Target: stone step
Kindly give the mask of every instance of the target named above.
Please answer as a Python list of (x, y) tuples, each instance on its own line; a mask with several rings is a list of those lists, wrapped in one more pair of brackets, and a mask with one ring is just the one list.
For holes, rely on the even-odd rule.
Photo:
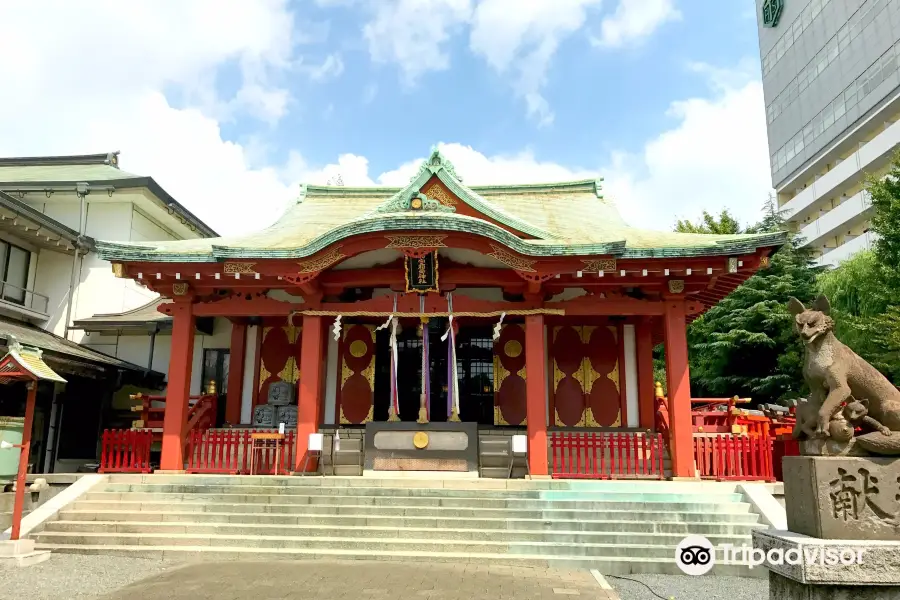
[[(457, 527), (404, 527), (319, 524), (226, 523), (164, 522), (133, 521), (129, 522), (95, 521), (65, 521), (48, 522), (42, 533), (50, 534), (60, 532), (69, 533), (184, 534), (195, 536), (243, 536), (303, 538), (309, 537), (402, 539), (463, 540), (516, 543), (523, 542), (551, 542), (569, 544), (636, 544), (676, 546), (686, 535), (701, 533), (690, 529), (680, 533), (661, 532), (564, 530), (556, 527), (544, 529), (516, 529), (512, 527), (488, 528), (472, 528), (470, 523), (459, 523)], [(737, 543), (751, 543), (750, 528), (744, 527), (740, 533), (707, 532), (706, 537), (715, 544)]]
[[(436, 540), (430, 537), (398, 538), (260, 535), (223, 534), (219, 535), (160, 533), (130, 533), (104, 532), (98, 533), (45, 531), (33, 535), (38, 544), (67, 545), (155, 546), (159, 545), (208, 547), (341, 549), (361, 551), (401, 551), (473, 553), (509, 553), (530, 556), (555, 556), (673, 558), (679, 538), (667, 545), (663, 543), (645, 544), (618, 541), (602, 543), (537, 541), (464, 540), (448, 539)], [(753, 545), (751, 539), (734, 536), (725, 543)]]
[[(126, 557), (189, 562), (233, 560), (302, 560), (317, 559), (449, 562), (457, 564), (485, 564), (570, 569), (595, 569), (607, 575), (627, 575), (649, 573), (683, 575), (671, 556), (662, 559), (631, 557), (610, 557), (598, 558), (560, 555), (554, 556), (533, 556), (499, 553), (484, 553), (472, 554), (457, 552), (428, 553), (416, 550), (398, 551), (377, 551), (353, 549), (300, 549), (296, 548), (202, 547), (163, 545), (158, 546), (136, 545), (109, 546), (94, 544), (38, 544), (38, 548), (63, 553), (116, 555)], [(718, 563), (711, 571), (712, 575), (754, 577), (764, 578), (768, 576), (767, 570), (762, 568), (750, 569), (747, 565)]]
[(650, 501), (706, 498), (717, 502), (740, 501), (743, 495), (732, 492), (720, 492), (693, 490), (673, 491), (664, 486), (650, 487), (630, 487), (626, 484), (613, 488), (600, 489), (589, 487), (564, 490), (495, 490), (451, 489), (423, 487), (360, 487), (346, 488), (324, 487), (302, 487), (296, 490), (293, 486), (277, 485), (226, 485), (170, 484), (107, 484), (103, 490), (108, 493), (238, 494), (266, 496), (292, 494), (334, 496), (379, 496), (433, 498), (524, 499), (596, 499)]
[(738, 483), (731, 482), (701, 481), (678, 482), (650, 480), (643, 481), (637, 480), (507, 480), (501, 481), (477, 479), (417, 479), (409, 478), (399, 479), (381, 478), (301, 476), (255, 476), (164, 474), (143, 475), (139, 474), (112, 474), (110, 478), (110, 484), (137, 484), (144, 483), (153, 485), (172, 484), (204, 485), (254, 486), (303, 487), (328, 488), (384, 487), (394, 489), (406, 488), (449, 489), (536, 490), (558, 490), (587, 489), (603, 491), (647, 491), (660, 490), (669, 492), (706, 493), (736, 493)]
[[(100, 511), (63, 510), (59, 515), (60, 521), (122, 523), (146, 522), (157, 523), (211, 523), (332, 526), (361, 527), (371, 526), (378, 527), (449, 528), (453, 527), (552, 531), (649, 532), (688, 534), (749, 535), (750, 530), (767, 527), (758, 523), (756, 514), (722, 516), (733, 520), (717, 519), (705, 513), (683, 513), (668, 521), (669, 515), (616, 513), (609, 519), (597, 520), (593, 514), (585, 515), (585, 519), (576, 519), (453, 517), (447, 518), (424, 516), (415, 517), (309, 514), (292, 515), (267, 513)], [(48, 523), (47, 528), (55, 527), (55, 523)], [(617, 514), (621, 520), (614, 520)]]
[(685, 514), (704, 514), (724, 519), (732, 517), (749, 518), (749, 503), (714, 504), (664, 504), (649, 508), (645, 505), (632, 503), (601, 503), (586, 503), (570, 507), (558, 506), (558, 503), (543, 503), (547, 506), (474, 507), (470, 506), (410, 506), (399, 502), (390, 506), (370, 504), (317, 504), (214, 501), (206, 499), (187, 500), (176, 503), (164, 500), (153, 501), (125, 499), (94, 500), (89, 499), (76, 501), (72, 507), (77, 510), (118, 510), (167, 511), (176, 506), (181, 511), (250, 513), (305, 514), (346, 514), (397, 516), (437, 516), (463, 518), (474, 516), (504, 518), (517, 516), (522, 517), (557, 519), (593, 518), (599, 514), (606, 515), (615, 514), (632, 515), (636, 518), (653, 520), (665, 515), (673, 519)]
[(650, 503), (658, 510), (701, 508), (701, 509), (741, 505), (740, 496), (711, 497), (699, 495), (690, 496), (657, 494), (652, 495), (628, 494), (609, 494), (583, 497), (575, 496), (557, 499), (455, 497), (423, 496), (289, 494), (248, 494), (215, 492), (90, 492), (84, 499), (102, 501), (116, 501), (121, 500), (155, 502), (167, 501), (171, 502), (204, 500), (212, 502), (277, 504), (348, 504), (392, 506), (428, 506), (496, 508), (575, 508), (601, 510), (606, 508), (629, 507)]

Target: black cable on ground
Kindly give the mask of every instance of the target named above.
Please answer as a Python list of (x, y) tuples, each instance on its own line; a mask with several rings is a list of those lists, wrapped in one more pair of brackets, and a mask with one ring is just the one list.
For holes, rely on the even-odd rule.
[(608, 578), (619, 579), (633, 582), (638, 583), (642, 585), (652, 594), (658, 598), (662, 600), (675, 600), (675, 597), (673, 596), (666, 597), (659, 594), (654, 591), (650, 586), (644, 582), (639, 580), (621, 576), (606, 575), (604, 576)]

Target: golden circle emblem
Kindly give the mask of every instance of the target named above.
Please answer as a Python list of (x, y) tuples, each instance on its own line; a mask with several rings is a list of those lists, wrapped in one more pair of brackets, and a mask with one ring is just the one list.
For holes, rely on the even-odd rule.
[(421, 199), (419, 198), (414, 198), (411, 203), (411, 207), (414, 209), (421, 209), (423, 204)]
[(522, 347), (521, 343), (517, 340), (509, 340), (504, 346), (504, 351), (507, 356), (514, 358), (520, 356), (522, 352)]
[(353, 357), (358, 358), (364, 357), (368, 350), (368, 345), (362, 340), (355, 340), (350, 344), (349, 351)]
[(429, 440), (428, 435), (424, 432), (420, 431), (415, 433), (413, 437), (413, 444), (415, 448), (420, 449), (424, 449), (428, 444)]

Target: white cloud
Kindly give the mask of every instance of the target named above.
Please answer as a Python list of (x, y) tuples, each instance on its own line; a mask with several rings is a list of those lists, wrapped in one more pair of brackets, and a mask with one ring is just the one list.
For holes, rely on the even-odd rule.
[(471, 0), (379, 0), (375, 6), (375, 14), (372, 20), (364, 26), (363, 33), (368, 43), (371, 57), (375, 62), (396, 62), (401, 69), (406, 83), (411, 84), (425, 72), (445, 70), (449, 67), (450, 61), (446, 47), (448, 41), (458, 27), (468, 21), (472, 9)]
[[(616, 151), (601, 165), (570, 166), (537, 159), (529, 149), (515, 154), (488, 156), (467, 145), (443, 142), (438, 147), (453, 163), (458, 174), (469, 185), (548, 182), (603, 176), (605, 197), (614, 202), (628, 223), (641, 228), (671, 230), (678, 218), (696, 219), (705, 210), (715, 213), (726, 207), (743, 224), (757, 223), (771, 186), (761, 83), (744, 68), (750, 63), (742, 63), (737, 69), (731, 70), (695, 65), (691, 69), (708, 76), (711, 96), (690, 98), (672, 103), (667, 114), (675, 121), (672, 127), (646, 142), (637, 152)], [(342, 158), (342, 166), (328, 166), (325, 171), (331, 173), (341, 170), (345, 181), (350, 177), (365, 184), (404, 186), (425, 158), (424, 154), (376, 177), (369, 176), (367, 160), (355, 155), (352, 162)]]
[(470, 40), (471, 51), (484, 57), (490, 66), (500, 73), (505, 74), (511, 71), (516, 93), (525, 100), (528, 114), (541, 125), (547, 125), (553, 122), (553, 112), (541, 92), (546, 83), (549, 66), (561, 42), (584, 26), (589, 8), (600, 4), (602, 0), (569, 0), (563, 3), (556, 0), (531, 0), (525, 3), (518, 0), (481, 0), (474, 12)]
[(321, 64), (307, 67), (307, 72), (312, 80), (319, 81), (330, 78), (337, 78), (344, 72), (344, 64), (342, 58), (337, 54), (329, 54)]
[(641, 151), (633, 154), (618, 154), (604, 171), (609, 196), (616, 198), (624, 217), (632, 224), (654, 228), (671, 228), (676, 218), (696, 219), (704, 209), (713, 212), (727, 207), (743, 224), (759, 221), (762, 205), (771, 189), (762, 85), (756, 78), (740, 77), (741, 71), (707, 69), (707, 73), (716, 73), (711, 81), (713, 95), (709, 98), (696, 97), (672, 103), (668, 113), (678, 124), (646, 143)]
[[(445, 70), (450, 67), (449, 42), (453, 35), (468, 27), (470, 49), (500, 75), (509, 79), (515, 93), (525, 104), (528, 115), (543, 127), (554, 122), (554, 114), (543, 93), (552, 61), (563, 42), (586, 27), (591, 11), (604, 5), (603, 0), (398, 0), (358, 0), (358, 4), (373, 11), (371, 19), (363, 28), (372, 60), (382, 63), (395, 63), (401, 70), (404, 82), (409, 85), (428, 72)], [(671, 0), (619, 0), (616, 10), (600, 23), (601, 37), (591, 40), (595, 45), (616, 47), (644, 40), (664, 23), (680, 17)], [(321, 5), (351, 4), (353, 0), (317, 0)]]
[[(537, 160), (532, 151), (527, 150), (511, 155), (497, 155), (489, 157), (469, 146), (457, 143), (441, 143), (437, 146), (444, 156), (452, 162), (457, 173), (467, 185), (480, 185), (553, 182), (595, 177), (596, 173), (585, 170), (573, 169), (551, 162)], [(383, 173), (377, 178), (380, 185), (400, 186), (405, 185), (416, 172), (426, 156), (406, 162), (396, 169)]]
[[(233, 2), (226, 11), (215, 0), (134, 2), (124, 12), (116, 2), (93, 2), (90, 9), (67, 2), (53, 3), (53, 10), (33, 2), (6, 2), (0, 10), (5, 33), (0, 38), (0, 56), (15, 56), (15, 60), (0, 60), (0, 80), (16, 82), (9, 92), (0, 95), (0, 157), (122, 151), (122, 169), (151, 176), (192, 211), (222, 233), (246, 232), (269, 225), (297, 193), (296, 182), (325, 183), (339, 173), (345, 185), (404, 185), (422, 160), (412, 160), (383, 172), (370, 173), (369, 158), (348, 152), (329, 165), (312, 165), (295, 151), (282, 168), (271, 167), (271, 150), (260, 135), (248, 135), (242, 145), (223, 139), (221, 122), (248, 113), (273, 122), (295, 102), (278, 81), (307, 67), (297, 55), (298, 38), (283, 1)], [(742, 222), (756, 221), (770, 185), (762, 90), (749, 62), (736, 69), (721, 69), (698, 63), (688, 67), (711, 83), (709, 96), (685, 99), (671, 104), (672, 127), (631, 153), (618, 152), (601, 165), (565, 165), (539, 160), (531, 150), (488, 156), (461, 142), (440, 145), (468, 184), (536, 182), (605, 176), (607, 195), (616, 202), (626, 219), (636, 226), (669, 229), (677, 217), (696, 218), (702, 210), (730, 209)], [(586, 17), (573, 10), (566, 15), (511, 10), (505, 23), (487, 9), (502, 0), (483, 0), (474, 19), (472, 42), (498, 72), (514, 71), (526, 64), (546, 64), (560, 40)], [(450, 23), (466, 12), (469, 0), (442, 0), (446, 18), (433, 36), (411, 34), (412, 45), (438, 40), (436, 53), (418, 48), (420, 56), (440, 62)], [(233, 97), (218, 97), (213, 84), (221, 67), (237, 63), (242, 78)], [(338, 55), (331, 55), (313, 69), (320, 77), (331, 76), (343, 67)], [(536, 78), (524, 97), (540, 112), (542, 78)], [(425, 0), (400, 0), (428, 13)], [(76, 25), (90, 18), (92, 35)], [(495, 39), (473, 35), (494, 28)]]
[(682, 14), (674, 7), (674, 0), (620, 0), (613, 14), (603, 19), (600, 26), (600, 36), (592, 40), (596, 45), (615, 48), (621, 47), (631, 44), (639, 43), (654, 33), (659, 27), (667, 22), (680, 19)]
[[(154, 177), (167, 191), (215, 229), (225, 233), (268, 225), (297, 190), (285, 184), (273, 169), (251, 166), (266, 155), (265, 143), (248, 137), (248, 149), (222, 138), (220, 122), (249, 114), (272, 123), (284, 114), (292, 101), (289, 92), (278, 83), (302, 63), (296, 55), (298, 41), (293, 18), (282, 0), (262, 0), (251, 2), (133, 0), (124, 11), (120, 2), (99, 0), (89, 3), (16, 1), (3, 3), (0, 13), (5, 32), (0, 38), (0, 55), (14, 60), (0, 60), (0, 79), (15, 82), (16, 93), (0, 93), (0, 156), (78, 154), (121, 150), (122, 169)], [(238, 89), (230, 98), (215, 94), (215, 81), (223, 65), (236, 64), (240, 77)], [(178, 108), (166, 98), (179, 98)]]

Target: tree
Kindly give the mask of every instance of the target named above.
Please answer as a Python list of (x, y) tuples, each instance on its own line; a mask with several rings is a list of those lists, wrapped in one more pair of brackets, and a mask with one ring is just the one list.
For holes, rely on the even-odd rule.
[[(816, 277), (820, 269), (814, 268), (810, 250), (801, 247), (802, 240), (792, 234), (786, 244), (771, 259), (769, 267), (760, 270), (726, 298), (692, 323), (688, 330), (692, 389), (692, 395), (699, 397), (728, 397), (736, 395), (753, 398), (754, 404), (772, 402), (801, 394), (804, 384), (802, 373), (803, 348), (793, 332), (792, 319), (786, 308), (789, 297), (796, 297), (808, 303), (817, 294)], [(785, 230), (784, 219), (770, 196), (761, 222), (747, 229), (744, 233), (758, 233)]]
[(882, 270), (881, 274), (892, 290), (900, 290), (900, 149), (894, 153), (888, 174), (880, 178), (867, 174), (866, 185), (874, 211), (870, 229), (879, 236), (874, 246), (875, 259)]
[(872, 251), (861, 252), (844, 261), (836, 268), (819, 276), (818, 286), (830, 299), (838, 337), (859, 355), (871, 363), (895, 383), (900, 382), (900, 310), (896, 300), (900, 295), (900, 206), (900, 152), (893, 156), (888, 174), (883, 178), (867, 175), (866, 185), (874, 210), (870, 230), (879, 235)]
[(723, 209), (718, 218), (718, 219), (704, 210), (699, 221), (695, 223), (685, 220), (678, 220), (674, 228), (675, 232), (688, 233), (715, 234), (735, 234), (740, 233), (740, 224), (732, 217), (727, 209)]

